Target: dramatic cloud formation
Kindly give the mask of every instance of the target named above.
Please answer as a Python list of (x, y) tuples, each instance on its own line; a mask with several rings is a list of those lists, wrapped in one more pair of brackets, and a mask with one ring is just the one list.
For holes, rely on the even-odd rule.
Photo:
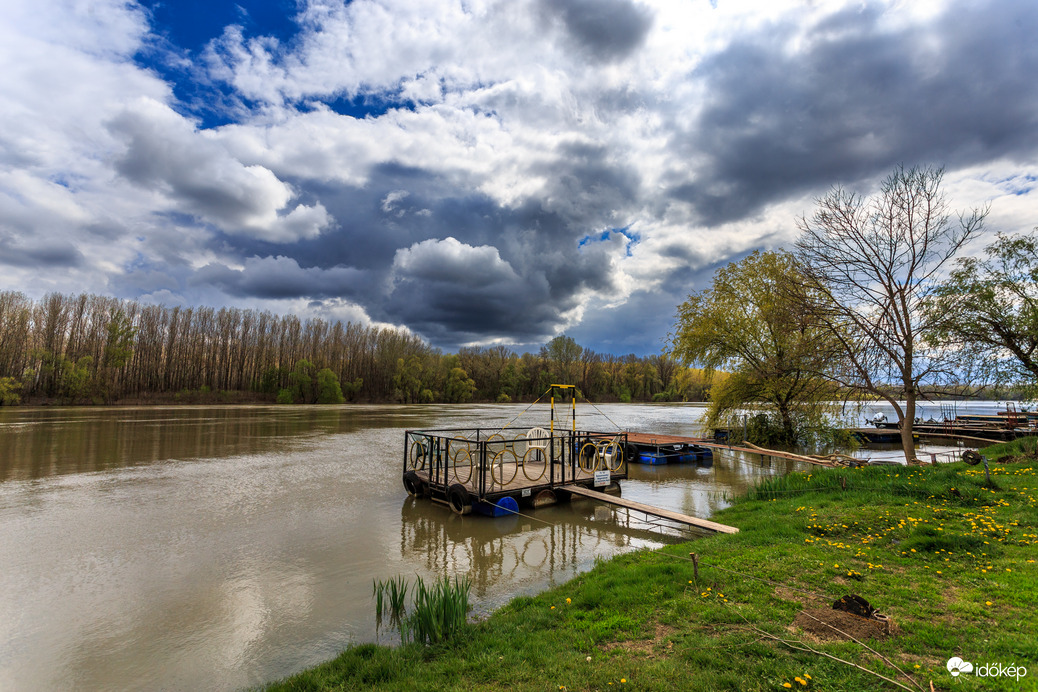
[(598, 0), (315, 0), (232, 3), (8, 0), (0, 11), (0, 290), (94, 292), (173, 303), (260, 307), (403, 326), (447, 349), (483, 342), (530, 350), (563, 331), (599, 352), (658, 352), (683, 296), (708, 284), (714, 268), (756, 249), (782, 247), (795, 237), (794, 220), (834, 183), (867, 193), (898, 163), (947, 165), (946, 188), (956, 208), (991, 203), (990, 232), (1028, 230), (1038, 222), (1033, 196), (1038, 178), (1038, 5), (1028, 1), (769, 2)]

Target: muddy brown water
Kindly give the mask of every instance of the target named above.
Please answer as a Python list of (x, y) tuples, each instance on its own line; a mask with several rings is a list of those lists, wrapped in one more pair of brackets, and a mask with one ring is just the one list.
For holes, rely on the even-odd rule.
[[(519, 405), (428, 406), (73, 408), (0, 408), (0, 690), (84, 689), (89, 690), (238, 689), (274, 680), (330, 658), (350, 643), (392, 639), (375, 631), (372, 579), (468, 574), (476, 612), (488, 612), (516, 595), (535, 593), (591, 567), (595, 559), (681, 540), (679, 532), (653, 526), (626, 512), (589, 502), (561, 505), (506, 519), (454, 515), (441, 505), (408, 499), (401, 483), (404, 430), (501, 425), (527, 408)], [(623, 496), (706, 518), (759, 478), (789, 471), (794, 463), (716, 455), (713, 465), (632, 466)], [(578, 408), (579, 427), (611, 431), (613, 422), (626, 429), (673, 434), (696, 434), (703, 409), (695, 405), (610, 405)], [(548, 409), (532, 408), (514, 425), (544, 425)]]

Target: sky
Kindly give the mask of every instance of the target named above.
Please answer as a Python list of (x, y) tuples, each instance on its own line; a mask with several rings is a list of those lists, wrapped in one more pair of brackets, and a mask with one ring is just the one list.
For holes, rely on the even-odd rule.
[(709, 286), (714, 270), (757, 249), (789, 248), (797, 236), (796, 223), (835, 184), (868, 195), (896, 165), (945, 166), (944, 188), (955, 210), (990, 204), (985, 235), (969, 252), (978, 253), (996, 232), (1024, 232), (1038, 224), (1038, 4), (1032, 0), (847, 2), (820, 0), (240, 0), (5, 0), (0, 5), (0, 288), (39, 298), (49, 292), (93, 293), (168, 305), (232, 306), (407, 329), (449, 353), (463, 346), (503, 345), (523, 353), (562, 333), (601, 353), (660, 353), (684, 297)]

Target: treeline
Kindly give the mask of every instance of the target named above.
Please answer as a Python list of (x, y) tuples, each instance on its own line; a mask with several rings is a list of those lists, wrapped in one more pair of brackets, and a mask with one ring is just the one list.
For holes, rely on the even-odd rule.
[(444, 354), (413, 334), (394, 329), (277, 315), (266, 311), (203, 307), (168, 307), (87, 294), (49, 294), (37, 302), (18, 292), (0, 292), (0, 403), (110, 403), (122, 401), (178, 401), (187, 403), (225, 401), (273, 401), (302, 403), (520, 401), (536, 399), (552, 383), (575, 383), (591, 401), (660, 401), (705, 400), (710, 385), (701, 371), (683, 367), (667, 356), (636, 357), (599, 354), (562, 335), (534, 353), (520, 355), (504, 347), (463, 348), (457, 354)]

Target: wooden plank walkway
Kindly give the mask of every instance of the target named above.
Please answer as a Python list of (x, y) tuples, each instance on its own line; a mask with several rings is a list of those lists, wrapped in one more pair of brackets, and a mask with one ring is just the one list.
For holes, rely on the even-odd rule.
[(702, 441), (697, 438), (685, 437), (673, 435), (663, 435), (634, 432), (628, 432), (627, 435), (628, 442), (637, 445), (667, 445), (698, 444)]
[(715, 532), (732, 534), (740, 532), (738, 528), (683, 514), (610, 495), (576, 485), (561, 486), (561, 490), (592, 499), (634, 510), (680, 523)]

